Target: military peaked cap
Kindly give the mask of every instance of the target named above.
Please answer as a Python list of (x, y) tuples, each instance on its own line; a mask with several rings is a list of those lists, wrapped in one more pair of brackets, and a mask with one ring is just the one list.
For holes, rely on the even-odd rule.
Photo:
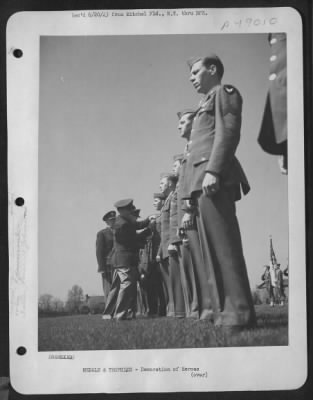
[(177, 117), (178, 115), (179, 121), (181, 119), (183, 115), (188, 114), (193, 114), (193, 116), (197, 113), (194, 110), (190, 109), (184, 109), (184, 110), (177, 112)]
[(154, 193), (153, 196), (154, 199), (159, 198), (157, 199), (165, 200), (165, 195), (162, 193)]
[(114, 205), (117, 209), (120, 208), (135, 208), (133, 204), (133, 199), (124, 199), (117, 201)]
[(194, 64), (199, 61), (201, 61), (206, 64), (210, 62), (216, 64), (220, 71), (220, 75), (223, 76), (224, 71), (224, 67), (222, 62), (220, 58), (215, 54), (213, 53), (211, 53), (206, 56), (194, 57), (188, 60), (187, 63), (190, 69), (192, 68), (193, 64)]
[(114, 211), (110, 211), (105, 214), (102, 219), (104, 221), (115, 218), (116, 216), (116, 211), (112, 210)]

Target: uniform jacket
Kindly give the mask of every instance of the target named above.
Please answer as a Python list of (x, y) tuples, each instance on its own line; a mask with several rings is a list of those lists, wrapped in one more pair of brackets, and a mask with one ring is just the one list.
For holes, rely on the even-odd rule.
[(241, 198), (240, 187), (245, 195), (250, 189), (249, 183), (239, 162), (235, 156), (236, 149), (238, 145), (240, 138), (242, 103), (242, 99), (237, 89), (229, 85), (219, 85), (206, 95), (197, 111), (193, 123), (187, 156), (183, 193), (183, 198), (190, 198), (194, 192), (202, 190), (202, 184), (205, 172), (210, 172), (219, 176), (221, 186), (234, 185), (238, 187), (236, 201)]
[(284, 154), (286, 147), (284, 143), (287, 139), (287, 74), (286, 65), (287, 61), (286, 48), (286, 33), (274, 33), (269, 35), (269, 40), (271, 51), (269, 62), (270, 63), (269, 80), (270, 84), (264, 112), (263, 119), (259, 136), (258, 141), (263, 150), (271, 154)]
[(182, 206), (178, 203), (178, 189), (177, 185), (176, 188), (173, 193), (171, 197), (170, 204), (170, 244), (178, 244), (182, 241), (181, 240), (178, 235), (178, 229), (180, 225), (180, 223), (178, 217), (181, 213), (178, 213), (178, 208)]
[(169, 257), (168, 251), (168, 247), (170, 243), (170, 221), (171, 205), (171, 201), (173, 194), (173, 192), (171, 192), (166, 199), (160, 213), (160, 233), (161, 239), (159, 251), (159, 254), (162, 259), (167, 259), (165, 258)]
[(159, 249), (160, 243), (160, 228), (159, 215), (156, 219), (155, 225), (152, 225), (151, 234), (146, 238), (144, 247), (141, 253), (139, 269), (141, 273), (143, 272), (148, 276), (157, 263), (156, 258)]
[(142, 245), (143, 238), (149, 234), (151, 230), (145, 230), (139, 234), (135, 231), (138, 229), (142, 229), (149, 224), (149, 220), (144, 221), (136, 223), (132, 223), (127, 220), (119, 215), (116, 219), (114, 226), (114, 268), (127, 267), (125, 268), (135, 267), (138, 265), (139, 257), (139, 249)]
[(96, 244), (96, 254), (98, 265), (98, 272), (106, 272), (110, 266), (111, 261), (110, 258), (111, 253), (113, 246), (113, 230), (109, 227), (102, 230), (97, 233)]

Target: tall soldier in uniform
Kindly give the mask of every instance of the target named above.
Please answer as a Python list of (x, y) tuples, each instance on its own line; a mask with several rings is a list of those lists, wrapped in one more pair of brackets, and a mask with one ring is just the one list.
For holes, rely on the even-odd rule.
[(177, 194), (176, 189), (177, 177), (171, 174), (161, 174), (160, 190), (166, 197), (164, 204), (162, 208), (160, 217), (161, 225), (161, 241), (160, 245), (161, 267), (162, 276), (167, 289), (168, 297), (168, 305), (167, 316), (177, 317), (179, 318), (185, 316), (185, 307), (183, 294), (180, 275), (180, 271), (178, 257), (178, 250), (175, 244), (173, 244), (173, 232), (174, 230), (173, 223), (177, 221)]
[(270, 33), (268, 39), (271, 49), (270, 65), (269, 86), (262, 123), (258, 139), (259, 144), (265, 152), (275, 155), (279, 155), (279, 166), (282, 173), (287, 175), (287, 86), (287, 58), (286, 37), (286, 33)]
[[(146, 238), (145, 245), (142, 251), (139, 266), (140, 278), (140, 282), (144, 299), (147, 304), (147, 310), (148, 316), (154, 316), (158, 315), (162, 316), (166, 316), (166, 305), (159, 263), (156, 258), (160, 243), (160, 226), (159, 215), (155, 215), (156, 219), (155, 223), (150, 225), (151, 234)], [(153, 204), (157, 212), (161, 210), (164, 200), (164, 195), (161, 193), (153, 193), (154, 200)]]
[(195, 115), (195, 111), (190, 109), (186, 109), (177, 113), (179, 120), (178, 128), (181, 137), (187, 141), (180, 169), (178, 191), (178, 199), (180, 206), (178, 211), (180, 220), (182, 226), (182, 221), (184, 213), (188, 214), (189, 223), (185, 225), (183, 234), (185, 237), (183, 249), (183, 261), (187, 274), (191, 296), (190, 317), (194, 317), (199, 316), (200, 319), (211, 319), (213, 313), (209, 290), (209, 286), (206, 271), (201, 254), (201, 250), (196, 217), (198, 211), (191, 199), (184, 201), (182, 200), (186, 166), (189, 153), (189, 146), (191, 146), (190, 138), (192, 125)]
[(111, 254), (113, 247), (113, 228), (115, 221), (116, 215), (116, 211), (109, 211), (104, 215), (102, 219), (108, 226), (97, 233), (96, 246), (96, 254), (98, 265), (98, 272), (101, 273), (103, 290), (104, 296), (104, 303), (106, 304), (107, 299), (110, 289), (112, 282), (112, 275)]
[[(172, 244), (177, 244), (180, 267), (180, 272), (183, 292), (185, 303), (186, 317), (198, 318), (199, 315), (198, 310), (198, 304), (196, 284), (193, 265), (190, 252), (189, 242), (187, 238), (186, 231), (181, 226), (183, 211), (183, 202), (180, 195), (181, 191), (180, 188), (182, 184), (182, 180), (183, 176), (181, 176), (182, 162), (185, 159), (184, 154), (176, 154), (173, 159), (174, 161), (172, 170), (174, 175), (178, 177), (178, 181), (176, 186), (177, 198), (177, 219), (176, 224), (172, 224), (172, 231), (173, 237)], [(175, 238), (175, 231), (177, 232)]]
[[(241, 189), (245, 195), (250, 188), (243, 170), (235, 156), (235, 152), (240, 140), (242, 101), (240, 93), (233, 86), (221, 84), (224, 68), (220, 59), (214, 54), (209, 56), (197, 58), (189, 61), (190, 73), (190, 80), (197, 92), (204, 96), (195, 115), (190, 140), (189, 152), (186, 168), (183, 196), (193, 201), (198, 207), (197, 221), (204, 265), (206, 267), (213, 309), (215, 313), (215, 325), (220, 326), (246, 326), (255, 323), (255, 314), (243, 252), (239, 227), (236, 215), (235, 201), (241, 199)], [(188, 224), (191, 218), (187, 213), (184, 217), (184, 223)]]

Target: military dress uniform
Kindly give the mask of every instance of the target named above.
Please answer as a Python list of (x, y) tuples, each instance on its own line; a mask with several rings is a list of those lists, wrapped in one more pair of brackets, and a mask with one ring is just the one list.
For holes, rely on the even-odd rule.
[(191, 213), (194, 217), (192, 226), (185, 230), (184, 231), (188, 244), (187, 246), (182, 245), (182, 259), (186, 273), (190, 296), (190, 316), (195, 317), (197, 316), (201, 319), (211, 319), (213, 313), (210, 296), (209, 287), (206, 271), (203, 260), (200, 242), (196, 216), (198, 212), (196, 207), (186, 206), (186, 203), (183, 199), (183, 190), (185, 182), (185, 173), (187, 161), (189, 154), (189, 144), (187, 143), (181, 165), (178, 190), (179, 212), (179, 220), (181, 221), (185, 212)]
[[(216, 325), (247, 325), (255, 322), (255, 315), (243, 252), (239, 227), (236, 215), (235, 201), (241, 199), (241, 189), (245, 195), (250, 189), (246, 176), (235, 155), (236, 149), (240, 138), (242, 99), (237, 89), (229, 85), (217, 85), (204, 97), (198, 109), (193, 122), (189, 145), (189, 149), (184, 181), (183, 198), (192, 199), (198, 210), (197, 221), (202, 257), (205, 268)], [(206, 171), (216, 175), (220, 178), (220, 188), (216, 193), (209, 197), (202, 193), (202, 184)]]
[(271, 49), (270, 61), (269, 88), (261, 127), (258, 139), (258, 141), (263, 150), (270, 154), (287, 156), (287, 65), (286, 42), (286, 33), (270, 33), (268, 38)]
[[(180, 259), (181, 261), (180, 244), (181, 240), (178, 235), (178, 209), (177, 186), (171, 196), (169, 204), (170, 219), (169, 228), (170, 231), (169, 244), (175, 245), (178, 252), (169, 254), (169, 275), (171, 288), (173, 293), (174, 309), (174, 317), (183, 317), (186, 315), (185, 302), (182, 283), (182, 277), (181, 264)], [(183, 274), (183, 283), (185, 277)]]
[[(164, 204), (161, 210), (160, 216), (161, 240), (158, 254), (161, 260), (160, 267), (165, 290), (167, 306), (167, 316), (174, 317), (181, 317), (185, 316), (185, 312), (184, 301), (180, 279), (179, 270), (179, 264), (177, 256), (170, 255), (168, 251), (168, 247), (171, 243), (171, 218), (172, 222), (176, 211), (177, 214), (177, 194), (175, 194), (175, 198), (171, 201), (174, 195), (174, 191), (172, 191), (165, 200)], [(177, 278), (178, 275), (179, 281)]]
[(159, 264), (156, 258), (160, 244), (160, 216), (156, 216), (155, 224), (150, 227), (151, 233), (147, 238), (146, 242), (141, 254), (139, 268), (140, 280), (140, 284), (145, 302), (147, 305), (147, 313), (149, 316), (153, 316), (157, 315), (164, 316), (166, 315), (166, 307), (163, 287), (162, 284), (162, 279)]
[(160, 244), (158, 252), (158, 256), (160, 257), (160, 269), (162, 277), (164, 289), (165, 289), (166, 313), (167, 316), (175, 316), (174, 307), (174, 303), (172, 287), (170, 282), (169, 267), (169, 259), (168, 246), (170, 242), (170, 200), (173, 193), (172, 191), (165, 200), (162, 208), (160, 214)]
[[(131, 222), (118, 214), (114, 226), (114, 252), (113, 267), (114, 269), (113, 280), (104, 315), (113, 316), (117, 319), (130, 319), (135, 317), (136, 312), (137, 290), (139, 251), (140, 246), (144, 237), (150, 233), (147, 229), (140, 234), (135, 231), (145, 228), (149, 225), (149, 219), (139, 222)], [(114, 203), (117, 208), (125, 206), (132, 202), (131, 198)]]
[[(176, 244), (179, 245), (179, 257), (182, 287), (185, 303), (186, 317), (198, 318), (199, 316), (197, 288), (194, 270), (194, 265), (191, 254), (188, 235), (186, 231), (183, 232), (186, 240), (188, 237), (188, 243), (183, 243), (181, 235), (177, 237), (177, 232), (176, 235)], [(185, 154), (174, 156), (174, 162), (179, 158), (181, 162), (178, 180), (176, 188), (177, 194), (177, 230), (182, 229), (182, 218), (184, 214), (183, 207), (184, 202), (181, 197), (181, 189), (183, 185), (184, 175), (184, 168), (186, 164), (186, 159)], [(178, 113), (179, 119), (184, 114)], [(173, 231), (173, 237), (175, 241), (175, 235)]]
[[(96, 244), (96, 256), (98, 264), (98, 272), (101, 273), (103, 291), (104, 295), (104, 303), (106, 303), (112, 281), (112, 271), (111, 258), (113, 246), (113, 232), (112, 228), (108, 227), (103, 229), (97, 233)], [(117, 212), (111, 211), (104, 215), (103, 219), (104, 221), (108, 218), (115, 218)]]

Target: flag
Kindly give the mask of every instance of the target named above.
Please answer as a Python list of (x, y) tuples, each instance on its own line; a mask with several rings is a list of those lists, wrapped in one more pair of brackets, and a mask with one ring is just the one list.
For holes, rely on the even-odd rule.
[(277, 261), (275, 253), (273, 247), (272, 238), (270, 235), (270, 270), (271, 284), (274, 288), (275, 287), (277, 286), (277, 282), (276, 269)]
[(277, 261), (275, 253), (273, 247), (272, 238), (270, 235), (270, 260), (273, 266), (277, 264)]

